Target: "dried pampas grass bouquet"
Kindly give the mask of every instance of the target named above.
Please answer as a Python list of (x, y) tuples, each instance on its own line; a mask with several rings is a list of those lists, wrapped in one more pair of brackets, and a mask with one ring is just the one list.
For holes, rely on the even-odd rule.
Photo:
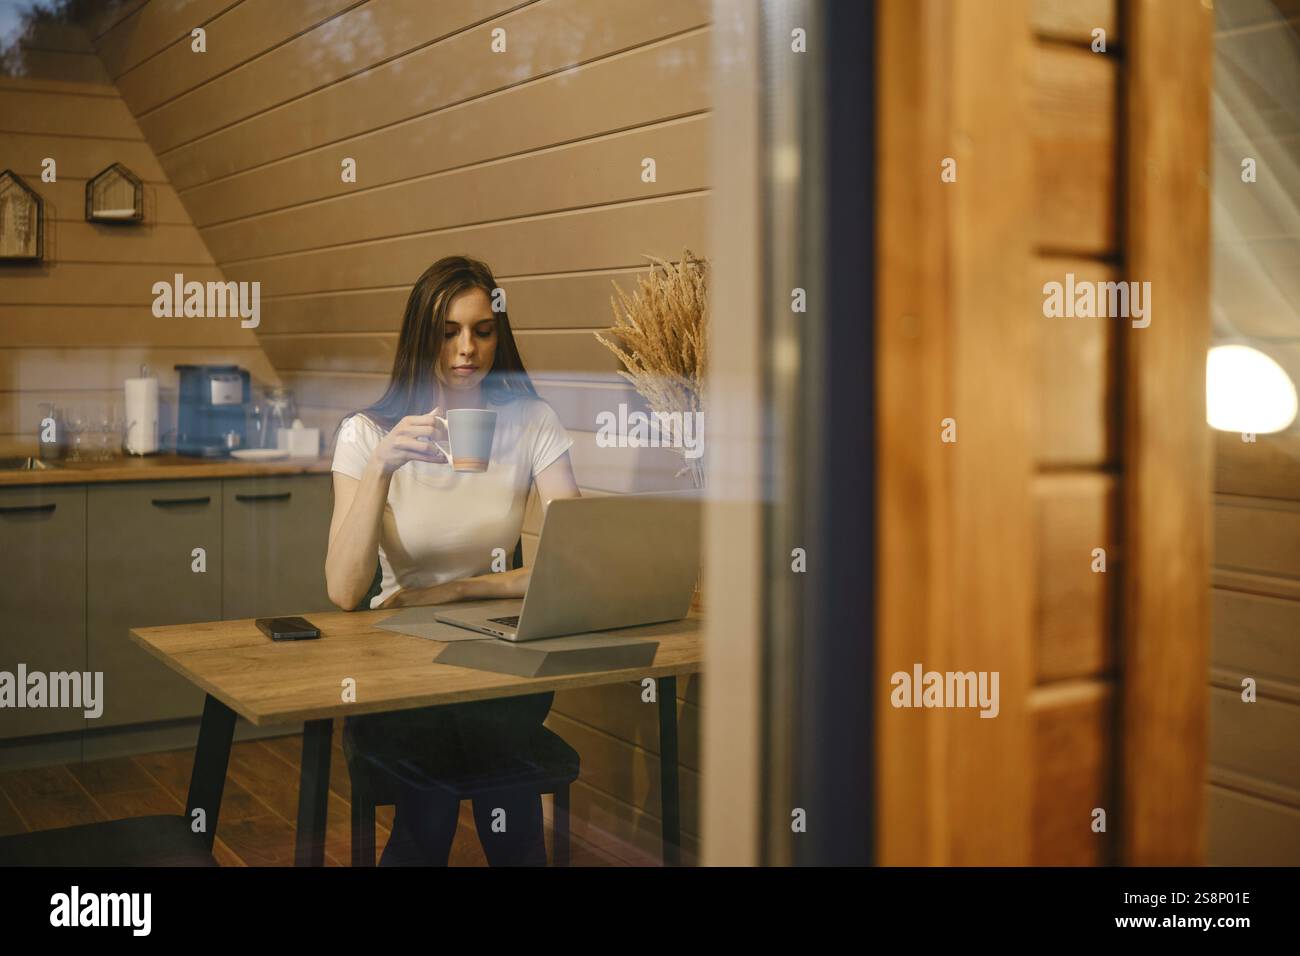
[[(615, 296), (610, 297), (616, 323), (608, 330), (618, 341), (612, 341), (596, 332), (596, 339), (618, 357), (627, 369), (619, 373), (632, 384), (667, 430), (680, 429), (688, 414), (694, 422), (700, 422), (703, 414), (704, 382), (707, 366), (707, 328), (706, 261), (696, 257), (687, 248), (678, 264), (646, 255), (653, 265), (648, 275), (639, 277), (631, 298), (615, 283)], [(686, 458), (686, 465), (679, 474), (689, 473), (696, 487), (703, 487), (703, 457)], [(663, 437), (680, 450), (687, 444), (680, 433)]]

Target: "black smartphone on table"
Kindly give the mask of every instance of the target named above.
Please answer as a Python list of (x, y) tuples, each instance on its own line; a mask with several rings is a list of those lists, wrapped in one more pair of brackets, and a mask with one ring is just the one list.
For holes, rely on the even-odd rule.
[(304, 640), (320, 638), (320, 631), (302, 617), (280, 617), (276, 618), (257, 619), (255, 623), (262, 632), (275, 641), (292, 640)]

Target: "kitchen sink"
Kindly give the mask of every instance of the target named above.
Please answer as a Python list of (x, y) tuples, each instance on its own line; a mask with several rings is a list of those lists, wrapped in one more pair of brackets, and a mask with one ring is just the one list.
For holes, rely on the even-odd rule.
[(0, 458), (0, 471), (39, 471), (57, 468), (56, 464), (33, 457), (22, 458), (16, 457), (14, 458)]

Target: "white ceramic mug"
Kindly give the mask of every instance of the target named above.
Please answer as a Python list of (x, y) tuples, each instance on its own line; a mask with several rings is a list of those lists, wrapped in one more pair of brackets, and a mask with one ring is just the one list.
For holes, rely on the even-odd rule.
[(447, 458), (456, 472), (486, 472), (489, 463), (497, 418), (497, 411), (483, 409), (453, 409), (447, 413), (446, 417), (436, 416), (435, 420), (441, 423), (448, 433), (447, 447), (436, 441), (432, 442)]

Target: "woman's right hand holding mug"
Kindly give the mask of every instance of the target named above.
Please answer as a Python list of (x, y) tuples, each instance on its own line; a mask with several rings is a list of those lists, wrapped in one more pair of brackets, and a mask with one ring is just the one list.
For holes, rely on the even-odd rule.
[(422, 461), (445, 464), (448, 460), (435, 443), (448, 440), (441, 407), (435, 407), (430, 413), (403, 417), (376, 446), (375, 456), (385, 474), (389, 476), (408, 461)]

